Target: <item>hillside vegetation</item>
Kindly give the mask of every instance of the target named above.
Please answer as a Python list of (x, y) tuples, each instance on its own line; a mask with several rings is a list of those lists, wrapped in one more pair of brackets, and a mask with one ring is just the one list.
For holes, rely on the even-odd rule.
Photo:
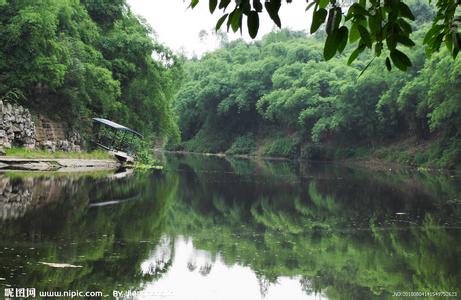
[[(179, 124), (182, 134), (182, 144), (170, 145), (171, 149), (199, 152), (225, 152), (229, 154), (243, 154), (323, 160), (364, 157), (375, 157), (412, 165), (451, 168), (460, 166), (461, 132), (461, 61), (453, 59), (448, 51), (441, 51), (427, 58), (423, 47), (404, 50), (414, 64), (406, 73), (396, 70), (389, 72), (383, 67), (383, 58), (373, 59), (372, 54), (365, 52), (349, 67), (346, 63), (352, 48), (326, 62), (323, 58), (323, 35), (307, 36), (303, 33), (284, 30), (264, 36), (261, 41), (247, 43), (241, 40), (224, 43), (223, 47), (197, 60), (188, 61), (185, 66), (185, 81), (175, 101), (175, 109), (179, 116)], [(431, 7), (420, 4), (417, 19), (412, 25), (417, 29), (411, 38), (417, 41), (422, 40), (432, 17)]]
[(89, 117), (95, 116), (106, 117), (130, 126), (146, 134), (161, 137), (177, 138), (179, 133), (171, 108), (171, 100), (181, 77), (181, 64), (169, 49), (155, 41), (153, 30), (139, 18), (133, 15), (124, 0), (81, 0), (37, 0), (33, 1), (0, 1), (0, 97), (12, 101), (16, 101), (36, 112), (48, 115), (82, 131), (90, 126)]
[(156, 42), (154, 29), (132, 13), (125, 0), (31, 0), (27, 1), (0, 1), (0, 98), (12, 102), (17, 102), (37, 113), (44, 114), (79, 131), (87, 141), (91, 136), (91, 116), (106, 117), (145, 133), (150, 147), (152, 141), (167, 140), (169, 149), (192, 151), (324, 160), (351, 158), (376, 158), (419, 166), (454, 168), (461, 166), (461, 62), (445, 49), (428, 56), (423, 41), (435, 17), (433, 7), (418, 0), (407, 2), (416, 18), (412, 23), (411, 38), (418, 46), (402, 49), (413, 64), (405, 73), (394, 67), (390, 72), (384, 68), (386, 55), (375, 57), (372, 51), (363, 51), (350, 66), (346, 62), (355, 49), (352, 44), (326, 62), (324, 58), (326, 29), (322, 27), (313, 35), (285, 30), (270, 33), (258, 41), (249, 43), (240, 40), (228, 42), (222, 32), (222, 47), (197, 59), (186, 59), (176, 56), (165, 46)]

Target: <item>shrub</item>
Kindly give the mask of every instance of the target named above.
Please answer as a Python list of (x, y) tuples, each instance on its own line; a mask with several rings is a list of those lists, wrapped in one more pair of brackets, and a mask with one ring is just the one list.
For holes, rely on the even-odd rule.
[(225, 138), (222, 134), (215, 132), (201, 130), (198, 134), (197, 134), (191, 139), (183, 143), (185, 151), (204, 153), (217, 153), (225, 151), (229, 146), (229, 139)]
[(256, 145), (253, 138), (252, 134), (248, 134), (237, 137), (232, 145), (226, 152), (228, 154), (249, 154), (253, 153), (256, 149)]
[(299, 153), (299, 142), (297, 138), (282, 138), (273, 142), (264, 148), (263, 155), (268, 156), (281, 157), (290, 158), (294, 158), (298, 157)]
[(418, 164), (430, 167), (436, 167), (450, 169), (454, 169), (458, 168), (461, 164), (461, 142), (458, 137), (454, 137), (450, 138), (445, 137), (438, 140), (429, 147), (425, 152), (419, 153), (416, 157)]
[(149, 141), (152, 139), (147, 137), (144, 139), (134, 138), (132, 141), (132, 145), (135, 155), (135, 163), (140, 166), (141, 165), (151, 167), (158, 165), (158, 161), (155, 159), (152, 145)]

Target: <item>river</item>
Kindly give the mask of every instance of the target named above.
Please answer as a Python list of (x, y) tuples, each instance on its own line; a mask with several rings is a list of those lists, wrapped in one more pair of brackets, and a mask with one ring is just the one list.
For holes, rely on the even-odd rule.
[(164, 171), (124, 173), (115, 174), (104, 172), (77, 174), (5, 172), (0, 175), (0, 293), (34, 293), (37, 298), (48, 292), (98, 292), (110, 298), (209, 300), (222, 299), (379, 299), (412, 293), (429, 296), (461, 296), (461, 176), (406, 171), (376, 171), (331, 164), (236, 159), (187, 155), (168, 155)]

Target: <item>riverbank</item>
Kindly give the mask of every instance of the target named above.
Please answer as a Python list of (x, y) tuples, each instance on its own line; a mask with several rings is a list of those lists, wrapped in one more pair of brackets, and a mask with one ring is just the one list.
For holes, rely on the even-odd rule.
[(4, 157), (0, 157), (0, 169), (17, 170), (44, 171), (52, 171), (67, 172), (78, 171), (78, 172), (103, 170), (116, 169), (120, 167), (120, 163), (113, 159), (84, 159), (62, 158), (32, 158), (10, 157)]
[(314, 159), (293, 158), (270, 156), (266, 156), (258, 154), (230, 154), (221, 152), (221, 153), (206, 153), (183, 151), (176, 151), (156, 149), (156, 152), (160, 152), (172, 154), (187, 155), (193, 155), (209, 157), (214, 157), (234, 159), (256, 160), (279, 161), (290, 161), (320, 163), (330, 163), (347, 166), (363, 168), (374, 171), (402, 171), (406, 170), (411, 171), (418, 171), (442, 173), (461, 173), (461, 168), (450, 169), (437, 167), (426, 167), (414, 165), (402, 162), (398, 162), (370, 155), (357, 157), (330, 159), (325, 160), (319, 159), (318, 160)]
[[(324, 161), (345, 162), (362, 165), (373, 168), (387, 169), (396, 167), (429, 170), (461, 170), (461, 139), (442, 137), (436, 135), (425, 140), (418, 139), (413, 137), (391, 140), (373, 144), (368, 143), (352, 144), (328, 142), (315, 144), (303, 142), (295, 136), (288, 136), (276, 138), (256, 136), (239, 139), (229, 147), (220, 148), (208, 146), (199, 148), (193, 147), (194, 143), (186, 141), (169, 149), (185, 153), (202, 153), (206, 155), (228, 156), (246, 158), (285, 159), (315, 161)], [(213, 149), (221, 149), (214, 153)]]
[(4, 169), (15, 170), (44, 171), (77, 172), (105, 170), (116, 169), (120, 167), (120, 163), (111, 156), (105, 151), (97, 150), (89, 152), (81, 151), (56, 151), (52, 152), (46, 150), (30, 149), (14, 147), (5, 150), (5, 156), (0, 156), (0, 170)]

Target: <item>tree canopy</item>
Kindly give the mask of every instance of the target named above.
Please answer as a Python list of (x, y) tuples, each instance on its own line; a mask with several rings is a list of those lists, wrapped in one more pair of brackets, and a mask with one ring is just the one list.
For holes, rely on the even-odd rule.
[[(264, 36), (259, 42), (247, 43), (241, 40), (228, 43), (224, 47), (206, 55), (201, 60), (187, 62), (185, 66), (186, 74), (184, 82), (175, 100), (175, 108), (178, 113), (183, 142), (179, 147), (188, 151), (208, 152), (226, 152), (236, 154), (261, 154), (267, 156), (302, 157), (312, 159), (328, 159), (351, 155), (361, 147), (372, 150), (375, 146), (411, 138), (417, 143), (439, 139), (441, 143), (426, 152), (413, 153), (401, 158), (403, 162), (417, 164), (431, 162), (449, 167), (459, 162), (459, 141), (461, 118), (460, 83), (461, 65), (458, 59), (454, 61), (446, 49), (427, 58), (421, 46), (408, 54), (414, 64), (408, 72), (382, 72), (380, 62), (384, 62), (385, 58), (377, 58), (365, 73), (359, 75), (371, 58), (371, 54), (364, 53), (350, 66), (346, 66), (347, 55), (355, 51), (350, 47), (345, 48), (345, 53), (325, 62), (322, 58), (322, 37), (309, 37), (302, 33), (283, 30)], [(421, 25), (421, 30), (414, 33), (414, 39), (421, 42), (427, 25)]]
[[(431, 10), (427, 10), (419, 1), (405, 0), (364, 0), (354, 1), (324, 0), (307, 1), (306, 11), (312, 10), (312, 21), (310, 29), (311, 34), (318, 32), (322, 26), (327, 34), (323, 49), (323, 57), (328, 60), (344, 51), (348, 43), (356, 45), (355, 50), (349, 54), (348, 64), (350, 64), (367, 48), (373, 51), (375, 57), (386, 56), (384, 63), (389, 71), (394, 66), (405, 71), (412, 65), (410, 58), (402, 51), (402, 47), (415, 47), (415, 42), (411, 35), (415, 28), (410, 22), (416, 20), (415, 13), (423, 17), (421, 21), (433, 20), (431, 26), (426, 32), (424, 40), (418, 42), (427, 45), (427, 53), (437, 52), (443, 42), (455, 59), (461, 47), (461, 17), (458, 0), (438, 0), (435, 4), (435, 14), (431, 14)], [(230, 28), (235, 32), (243, 29), (245, 17), (249, 34), (253, 39), (257, 36), (259, 25), (259, 14), (265, 11), (279, 28), (283, 25), (278, 13), (284, 1), (280, 0), (266, 0), (263, 5), (261, 0), (208, 0), (210, 13), (218, 10), (222, 11), (222, 15), (217, 22), (215, 29), (219, 29), (226, 21), (228, 31)], [(193, 8), (198, 4), (200, 0), (191, 0), (189, 5)], [(426, 10), (426, 16), (420, 9)], [(287, 5), (293, 0), (286, 0)]]
[(171, 109), (171, 99), (181, 77), (181, 62), (169, 49), (155, 41), (152, 29), (140, 19), (132, 14), (124, 0), (111, 1), (105, 0), (64, 0), (60, 1), (46, 0), (0, 2), (0, 96), (11, 90), (20, 91), (23, 95), (20, 102), (27, 107), (65, 121), (76, 127), (88, 125), (83, 121), (91, 116), (106, 117), (122, 123), (126, 123), (144, 133), (177, 138), (178, 130)]

